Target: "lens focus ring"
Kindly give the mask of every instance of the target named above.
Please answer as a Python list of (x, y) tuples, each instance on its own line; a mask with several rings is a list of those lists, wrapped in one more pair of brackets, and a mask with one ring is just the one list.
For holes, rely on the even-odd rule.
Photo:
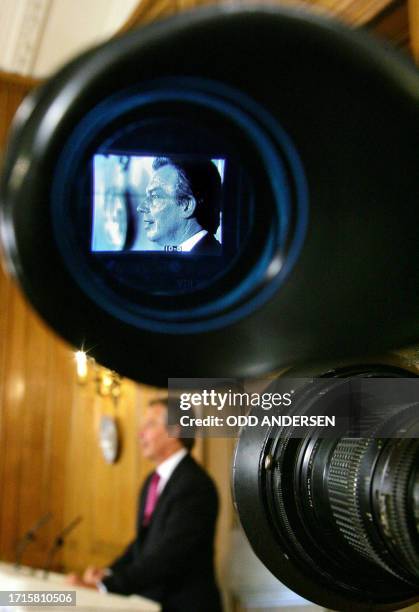
[(360, 504), (362, 496), (361, 488), (362, 484), (360, 477), (363, 463), (368, 459), (369, 452), (375, 440), (367, 439), (343, 438), (337, 445), (333, 453), (328, 474), (328, 486), (330, 503), (337, 528), (348, 543), (356, 552), (369, 560), (376, 565), (378, 564), (393, 575), (397, 575), (381, 557), (372, 542), (365, 523), (371, 520), (369, 516), (362, 511)]
[(418, 461), (419, 453), (419, 440), (401, 439), (390, 441), (384, 457), (377, 468), (373, 484), (375, 507), (383, 533), (393, 553), (410, 573), (414, 576), (418, 576), (419, 569), (419, 555), (414, 543), (419, 538), (418, 527), (410, 517), (409, 507), (412, 503), (411, 494), (417, 484), (419, 473), (414, 476), (414, 468)]

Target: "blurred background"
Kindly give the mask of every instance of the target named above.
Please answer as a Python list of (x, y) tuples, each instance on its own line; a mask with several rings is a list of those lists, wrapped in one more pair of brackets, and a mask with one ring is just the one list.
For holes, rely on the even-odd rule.
[[(57, 338), (32, 311), (4, 270), (0, 271), (0, 561), (14, 562), (18, 540), (42, 516), (51, 511), (53, 517), (39, 532), (36, 540), (25, 551), (22, 562), (33, 567), (43, 567), (52, 541), (59, 531), (76, 517), (83, 518), (54, 559), (53, 569), (64, 572), (82, 570), (88, 565), (104, 566), (121, 551), (134, 534), (138, 488), (151, 468), (139, 453), (136, 434), (140, 417), (149, 400), (159, 394), (160, 390), (133, 383), (75, 353), (80, 347), (70, 347)], [(209, 2), (196, 0), (10, 0), (0, 0), (0, 157), (3, 152), (13, 116), (24, 95), (72, 57), (90, 46), (145, 23)], [(221, 502), (216, 549), (218, 573), (228, 612), (318, 609), (281, 586), (254, 557), (237, 524), (230, 493), (230, 472), (235, 440), (212, 438), (198, 441), (194, 454), (216, 481)], [(378, 35), (386, 43), (419, 60), (419, 0), (309, 0), (302, 2), (287, 0), (284, 4), (328, 13), (354, 27), (362, 27)], [(419, 357), (417, 353), (396, 356), (402, 366), (405, 359), (419, 372)]]

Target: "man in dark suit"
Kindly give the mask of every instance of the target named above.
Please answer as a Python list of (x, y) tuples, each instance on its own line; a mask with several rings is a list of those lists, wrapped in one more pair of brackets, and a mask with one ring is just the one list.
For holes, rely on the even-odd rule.
[[(82, 579), (72, 576), (69, 583), (88, 586), (121, 594), (137, 594), (161, 602), (163, 612), (221, 612), (222, 608), (219, 591), (216, 585), (213, 562), (213, 544), (218, 505), (216, 489), (211, 479), (189, 454), (194, 439), (174, 437), (167, 427), (167, 399), (159, 399), (151, 403), (143, 421), (139, 436), (143, 455), (156, 464), (156, 471), (148, 477), (140, 493), (136, 537), (120, 557), (105, 569), (88, 567)], [(179, 435), (179, 427), (175, 433)]]
[(221, 254), (221, 245), (213, 235), (208, 233), (202, 237), (190, 251), (194, 254), (204, 255), (206, 254), (210, 255)]
[(146, 190), (146, 196), (137, 209), (142, 215), (143, 226), (148, 240), (157, 244), (160, 249), (182, 253), (194, 253), (216, 255), (221, 254), (221, 245), (214, 236), (220, 224), (221, 192), (221, 177), (214, 163), (210, 160), (192, 160), (185, 158), (158, 157), (154, 159), (152, 176)]

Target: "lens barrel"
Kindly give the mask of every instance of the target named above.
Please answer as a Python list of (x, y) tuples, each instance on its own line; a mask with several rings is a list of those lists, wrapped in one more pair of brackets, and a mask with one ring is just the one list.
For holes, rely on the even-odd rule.
[[(356, 556), (365, 558), (368, 562), (403, 580), (410, 581), (414, 584), (419, 578), (419, 535), (415, 520), (418, 501), (414, 499), (413, 491), (418, 485), (417, 466), (419, 462), (419, 439), (382, 440), (343, 438), (337, 444), (328, 462), (329, 466), (326, 487), (334, 524)], [(369, 487), (363, 483), (370, 480), (370, 474), (375, 474)], [(416, 417), (411, 417), (411, 427), (416, 424)], [(324, 459), (317, 459), (324, 468)], [(398, 419), (403, 416), (398, 412)]]
[(277, 578), (301, 595), (325, 607), (338, 610), (395, 610), (419, 600), (419, 546), (418, 493), (419, 440), (418, 403), (386, 401), (383, 393), (379, 398), (363, 400), (352, 389), (354, 379), (370, 379), (402, 380), (407, 374), (398, 369), (358, 368), (357, 375), (348, 379), (348, 370), (336, 371), (322, 379), (321, 389), (309, 381), (297, 390), (289, 415), (335, 414), (349, 406), (355, 418), (343, 419), (332, 436), (320, 427), (308, 427), (302, 431), (293, 426), (248, 427), (243, 430), (237, 446), (233, 472), (233, 483), (235, 502), (244, 529), (257, 555)]

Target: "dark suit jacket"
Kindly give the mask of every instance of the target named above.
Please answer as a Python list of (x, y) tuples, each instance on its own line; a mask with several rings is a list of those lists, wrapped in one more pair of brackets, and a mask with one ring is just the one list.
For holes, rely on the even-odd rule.
[(213, 540), (218, 507), (217, 493), (212, 480), (189, 454), (183, 458), (174, 471), (159, 498), (148, 527), (142, 526), (146, 495), (150, 480), (150, 475), (140, 493), (137, 529), (137, 537), (111, 566), (112, 575), (104, 579), (103, 583), (109, 591), (122, 594), (138, 594), (162, 603), (163, 612), (222, 612), (220, 596), (215, 582), (213, 560)]
[(197, 254), (202, 255), (200, 254), (216, 255), (221, 254), (222, 249), (221, 245), (212, 234), (208, 233), (200, 240), (199, 240), (193, 248), (192, 247), (191, 253)]

